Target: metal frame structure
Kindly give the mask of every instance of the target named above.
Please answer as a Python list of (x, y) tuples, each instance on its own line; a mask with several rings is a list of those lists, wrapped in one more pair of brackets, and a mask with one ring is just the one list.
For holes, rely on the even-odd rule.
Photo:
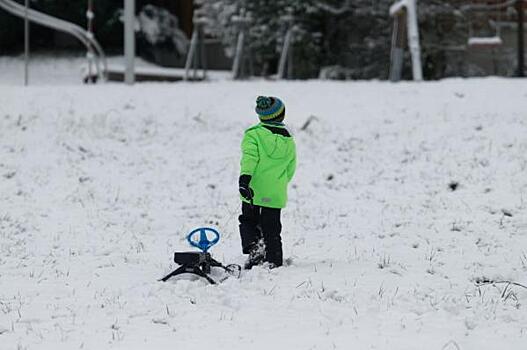
[[(517, 13), (517, 71), (516, 75), (519, 77), (525, 77), (525, 59), (524, 55), (525, 43), (524, 22), (525, 0), (502, 0), (504, 1), (499, 1), (495, 4), (473, 4), (462, 6), (460, 9), (464, 12), (490, 11), (492, 10), (499, 11), (497, 16), (501, 16), (501, 11), (514, 7)], [(493, 48), (502, 44), (500, 33), (499, 23), (497, 23), (496, 36), (488, 38), (478, 38), (470, 37), (472, 33), (469, 33), (469, 40), (468, 45), (474, 47), (478, 47)]]
[[(91, 63), (90, 58), (93, 56), (98, 77), (104, 82), (108, 68), (105, 54), (102, 48), (93, 35), (90, 23), (87, 31), (77, 25), (43, 13), (30, 9), (28, 0), (26, 0), (25, 5), (21, 5), (12, 0), (0, 0), (0, 8), (14, 15), (25, 19), (25, 83), (28, 84), (29, 80), (28, 76), (29, 48), (29, 21), (48, 27), (55, 30), (64, 32), (73, 36), (79, 40), (86, 48), (88, 52), (89, 66), (91, 70)], [(125, 44), (125, 82), (132, 85), (135, 81), (135, 0), (124, 0)], [(87, 16), (89, 23), (92, 18), (93, 13), (90, 1), (88, 8)]]
[(401, 0), (391, 6), (389, 12), (391, 17), (394, 17), (394, 28), (392, 42), (390, 77), (392, 81), (397, 81), (401, 79), (402, 66), (403, 62), (404, 39), (399, 37), (401, 33), (406, 33), (407, 40), (411, 55), (412, 63), (412, 72), (414, 81), (423, 81), (422, 67), (420, 50), (419, 33), (417, 14), (417, 7), (416, 0)]
[[(93, 2), (95, 0), (88, 0), (87, 7), (86, 15), (87, 23), (87, 30), (89, 37), (94, 38), (94, 29), (93, 24), (95, 16)], [(93, 70), (92, 70), (94, 62), (95, 57), (88, 51), (87, 53), (88, 65), (88, 77), (86, 80), (87, 83), (88, 81), (96, 82), (92, 79), (89, 78), (93, 76)]]
[(135, 0), (124, 0), (124, 24), (125, 28), (124, 32), (125, 50), (125, 84), (131, 85), (135, 83), (135, 15)]
[(30, 48), (30, 33), (29, 16), (28, 12), (30, 4), (29, 5), (29, 0), (25, 0), (24, 7), (24, 85), (27, 86), (29, 85), (29, 70)]
[(291, 45), (296, 28), (294, 24), (294, 18), (291, 13), (281, 17), (281, 19), (286, 26), (286, 30), (281, 54), (279, 62), (278, 71), (278, 79), (288, 79), (292, 77), (293, 69), (293, 51)]
[(524, 37), (524, 0), (516, 0), (516, 9), (518, 13), (517, 23), (518, 27), (517, 31), (518, 31), (517, 41), (518, 51), (518, 58), (517, 77), (525, 77), (525, 67), (524, 46), (525, 48), (524, 42), (525, 38)]
[(232, 21), (238, 26), (238, 31), (236, 49), (232, 69), (232, 78), (235, 80), (247, 77), (246, 66), (248, 64), (249, 73), (250, 77), (254, 74), (253, 70), (252, 53), (249, 45), (246, 44), (246, 36), (248, 36), (248, 29), (252, 21), (252, 19), (246, 13), (243, 8), (239, 16), (233, 16)]
[[(198, 12), (195, 12), (193, 19), (193, 23), (194, 27), (186, 60), (184, 80), (205, 80), (207, 77), (207, 63), (206, 58), (204, 26), (208, 23), (208, 19)], [(203, 71), (202, 78), (198, 78), (197, 72), (200, 65)], [(190, 70), (193, 70), (193, 75), (190, 79)]]
[[(481, 5), (468, 5), (463, 7), (464, 11), (469, 12), (486, 12), (492, 9), (497, 11), (497, 18), (493, 36), (484, 36), (476, 35), (475, 33), (473, 20), (469, 17), (468, 25), (469, 27), (469, 31), (467, 44), (469, 47), (473, 47), (478, 48), (478, 47), (491, 48), (498, 47), (502, 45), (503, 41), (501, 37), (501, 29), (498, 23), (500, 22), (501, 16), (501, 10), (508, 7), (507, 2), (500, 3), (500, 0), (495, 0), (498, 2), (494, 5), (486, 4), (485, 6)], [(490, 22), (489, 20), (486, 21)]]
[(105, 74), (107, 67), (106, 57), (102, 48), (97, 41), (85, 30), (81, 27), (77, 25), (48, 15), (29, 8), (29, 2), (26, 2), (26, 6), (18, 3), (12, 0), (0, 0), (0, 8), (14, 15), (25, 19), (26, 24), (25, 27), (26, 73), (25, 81), (28, 82), (27, 64), (29, 60), (29, 21), (48, 27), (52, 29), (70, 34), (76, 38), (87, 48), (88, 52), (93, 54), (96, 58), (95, 63), (98, 75), (101, 80), (105, 80)]

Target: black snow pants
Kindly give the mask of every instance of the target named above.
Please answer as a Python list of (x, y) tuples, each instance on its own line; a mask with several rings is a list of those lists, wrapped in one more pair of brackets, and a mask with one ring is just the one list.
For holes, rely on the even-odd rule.
[(242, 202), (242, 215), (239, 216), (239, 224), (242, 246), (242, 250), (244, 254), (249, 254), (251, 250), (256, 248), (262, 237), (265, 245), (265, 261), (273, 264), (276, 266), (282, 266), (283, 262), (282, 244), (280, 235), (282, 228), (280, 219), (281, 209), (262, 207)]

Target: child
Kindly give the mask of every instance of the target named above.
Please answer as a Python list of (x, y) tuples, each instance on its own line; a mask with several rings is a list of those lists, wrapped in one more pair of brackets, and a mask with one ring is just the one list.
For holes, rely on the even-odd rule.
[[(242, 200), (242, 213), (239, 217), (242, 248), (243, 254), (250, 254), (244, 268), (249, 269), (264, 262), (268, 262), (270, 268), (282, 266), (283, 262), (280, 215), (287, 202), (287, 187), (294, 174), (296, 166), (296, 148), (293, 138), (283, 123), (285, 116), (285, 107), (282, 101), (276, 97), (259, 96), (256, 101), (256, 110), (260, 123), (246, 130), (242, 143), (241, 170), (239, 180), (239, 190)], [(264, 247), (262, 247), (261, 238), (263, 238)]]

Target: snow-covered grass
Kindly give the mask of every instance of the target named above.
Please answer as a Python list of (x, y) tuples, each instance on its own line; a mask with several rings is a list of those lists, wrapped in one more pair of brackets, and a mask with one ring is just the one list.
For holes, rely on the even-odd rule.
[[(523, 80), (483, 79), (394, 84), (377, 82), (218, 82), (214, 83), (81, 86), (0, 87), (0, 349), (344, 349), (524, 349), (527, 339), (527, 290), (514, 284), (477, 285), (478, 280), (513, 281), (527, 286), (527, 86)], [(287, 121), (297, 140), (299, 167), (291, 188), (289, 206), (283, 213), (285, 254), (290, 266), (270, 271), (260, 267), (215, 287), (189, 277), (164, 283), (155, 281), (173, 268), (172, 252), (188, 249), (183, 236), (193, 228), (204, 224), (218, 227), (224, 235), (212, 254), (224, 262), (242, 262), (237, 231), (239, 143), (244, 129), (256, 121), (252, 109), (257, 94), (275, 94), (284, 98), (288, 113)]]
[[(57, 56), (51, 55), (48, 53), (38, 53), (30, 55), (28, 70), (30, 86), (82, 85), (85, 76), (88, 71), (88, 60), (82, 55), (64, 54)], [(24, 74), (25, 68), (23, 56), (0, 56), (0, 85), (19, 86), (24, 86)], [(136, 72), (140, 74), (168, 76), (184, 76), (184, 68), (164, 68), (151, 63), (138, 57), (135, 61), (135, 66)], [(125, 68), (125, 60), (123, 56), (111, 56), (107, 58), (108, 68), (110, 72), (119, 72), (123, 73)], [(207, 74), (208, 79), (216, 81), (230, 78), (231, 73), (227, 71), (213, 70), (209, 70)], [(95, 72), (95, 67), (92, 67), (92, 72)]]
[[(56, 56), (45, 53), (31, 53), (28, 67), (29, 79), (30, 85), (43, 85), (47, 86), (51, 85), (78, 84), (82, 84), (83, 76), (83, 71), (82, 66), (87, 64), (87, 59), (81, 55), (66, 55)], [(25, 67), (23, 54), (18, 56), (0, 56), (0, 85), (20, 86), (24, 85), (24, 73)]]

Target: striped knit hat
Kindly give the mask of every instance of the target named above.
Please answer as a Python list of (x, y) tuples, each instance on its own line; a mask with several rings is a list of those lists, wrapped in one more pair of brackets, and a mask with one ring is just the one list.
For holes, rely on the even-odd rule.
[(259, 96), (256, 101), (256, 106), (255, 110), (259, 117), (261, 121), (269, 121), (279, 119), (283, 120), (283, 118), (285, 115), (285, 106), (281, 100), (277, 97)]

